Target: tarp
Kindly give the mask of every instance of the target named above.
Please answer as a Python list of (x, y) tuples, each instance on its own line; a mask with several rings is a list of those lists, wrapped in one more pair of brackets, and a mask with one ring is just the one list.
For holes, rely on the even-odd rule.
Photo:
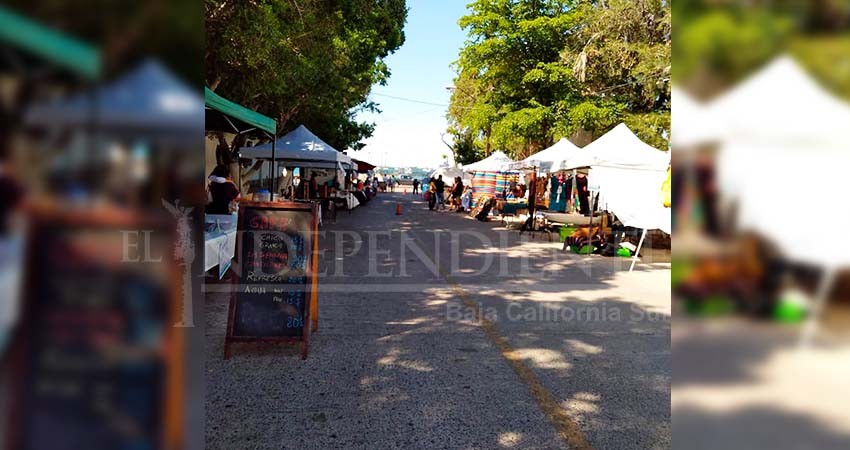
[[(338, 151), (320, 139), (304, 126), (300, 124), (298, 128), (276, 140), (275, 159), (284, 163), (290, 162), (305, 167), (322, 167), (333, 168), (341, 164), (349, 167), (353, 166), (352, 158)], [(240, 150), (241, 157), (253, 159), (272, 159), (272, 145), (269, 143), (252, 147), (244, 148)]]
[(95, 79), (99, 77), (102, 69), (100, 52), (95, 48), (52, 29), (30, 20), (0, 5), (0, 40), (22, 49), (60, 67), (89, 79)]
[(369, 171), (374, 170), (376, 166), (367, 162), (352, 158), (352, 162), (356, 167), (358, 173), (366, 173)]
[[(77, 94), (69, 98), (33, 105), (27, 112), (25, 120), (28, 125), (52, 128), (83, 128), (94, 124), (98, 131), (109, 134), (140, 138), (145, 140), (195, 142), (204, 133), (204, 106), (200, 95), (179, 80), (156, 60), (147, 60), (129, 73), (93, 92)], [(96, 99), (92, 108), (92, 98)]]
[[(256, 128), (272, 135), (276, 135), (277, 125), (275, 120), (257, 112), (231, 101), (215, 93), (205, 86), (206, 129), (211, 130), (214, 126), (216, 131), (227, 131), (235, 133), (239, 133), (244, 132), (252, 128)], [(218, 120), (214, 117), (211, 117), (210, 110), (227, 117), (227, 120)]]
[(831, 239), (837, 231), (850, 229), (850, 211), (842, 194), (847, 192), (850, 158), (850, 105), (826, 92), (790, 58), (783, 56), (774, 61), (710, 105), (710, 109), (718, 121), (724, 121), (728, 130), (720, 146), (717, 163), (718, 185), (725, 200), (736, 204), (738, 230), (756, 232), (774, 242), (788, 259), (824, 267), (834, 268), (850, 266), (850, 253), (840, 240)]
[(465, 172), (497, 172), (510, 170), (510, 164), (514, 162), (514, 161), (501, 151), (495, 151), (488, 157), (477, 162), (463, 166), (462, 169)]
[(564, 165), (569, 165), (569, 161), (574, 161), (579, 160), (586, 156), (586, 152), (565, 138), (563, 138), (550, 147), (534, 154), (520, 161), (510, 164), (513, 169), (537, 168), (541, 172), (557, 171)]

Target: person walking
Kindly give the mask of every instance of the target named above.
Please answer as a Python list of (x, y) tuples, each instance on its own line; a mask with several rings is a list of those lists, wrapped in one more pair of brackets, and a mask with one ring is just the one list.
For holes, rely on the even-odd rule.
[(429, 182), (428, 200), (429, 210), (434, 210), (436, 205), (437, 197), (437, 185), (436, 180), (432, 177)]
[(437, 209), (444, 209), (445, 205), (444, 192), (445, 188), (445, 184), (440, 174), (435, 182), (436, 194)]

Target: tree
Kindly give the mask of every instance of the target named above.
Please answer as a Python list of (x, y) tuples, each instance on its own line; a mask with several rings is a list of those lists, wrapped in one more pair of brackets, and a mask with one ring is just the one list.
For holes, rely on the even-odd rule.
[(472, 136), (476, 147), (487, 153), (494, 145), (519, 159), (552, 144), (561, 137), (577, 138), (584, 134), (596, 138), (623, 120), (643, 139), (659, 148), (666, 149), (669, 135), (670, 5), (664, 0), (610, 0), (606, 2), (571, 0), (477, 0), (469, 5), (469, 14), (460, 19), (459, 25), (468, 31), (469, 37), (456, 62), (457, 76), (449, 110), (450, 130), (456, 136)]
[(374, 84), (384, 84), (391, 73), (383, 60), (404, 43), (403, 27), (408, 13), (403, 0), (348, 0), (340, 1), (300, 0), (264, 0), (252, 2), (236, 2), (229, 0), (206, 0), (205, 7), (207, 32), (206, 79), (209, 87), (226, 97), (278, 120), (280, 133), (286, 133), (303, 123), (335, 148), (342, 149), (362, 147), (361, 141), (371, 135), (375, 124), (359, 123), (354, 118), (359, 110), (377, 111), (377, 105), (366, 99)]

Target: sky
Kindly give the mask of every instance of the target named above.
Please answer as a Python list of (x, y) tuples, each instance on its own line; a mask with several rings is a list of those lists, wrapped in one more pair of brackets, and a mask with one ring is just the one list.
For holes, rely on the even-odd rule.
[(374, 86), (370, 99), (379, 104), (380, 114), (360, 113), (357, 119), (376, 124), (373, 136), (365, 141), (366, 147), (358, 152), (348, 152), (352, 156), (380, 166), (399, 167), (437, 167), (443, 160), (442, 156), (447, 155), (451, 163), (451, 153), (440, 138), (447, 128), (446, 113), (451, 93), (446, 88), (452, 85), (455, 73), (450, 64), (457, 60), (458, 52), (466, 38), (466, 34), (457, 24), (458, 19), (465, 14), (467, 1), (453, 0), (408, 0), (408, 19), (405, 29), (406, 41), (398, 51), (386, 59), (391, 75), (386, 86)]

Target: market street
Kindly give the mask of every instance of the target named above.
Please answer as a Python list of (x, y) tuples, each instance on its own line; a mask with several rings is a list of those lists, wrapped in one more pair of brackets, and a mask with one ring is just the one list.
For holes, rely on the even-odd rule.
[[(639, 262), (634, 272), (628, 273), (629, 260), (561, 253), (557, 240), (505, 230), (498, 221), (483, 223), (454, 212), (430, 212), (422, 198), (404, 193), (383, 193), (350, 214), (340, 210), (337, 223), (325, 223), (322, 231), (319, 286), (319, 331), (311, 336), (309, 359), (298, 359), (296, 346), (237, 347), (229, 360), (222, 359), (227, 316), (227, 293), (215, 292), (227, 283), (208, 285), (206, 300), (206, 385), (207, 449), (454, 448), (567, 448), (670, 449), (670, 264)], [(396, 202), (401, 203), (402, 215), (396, 215)]]

